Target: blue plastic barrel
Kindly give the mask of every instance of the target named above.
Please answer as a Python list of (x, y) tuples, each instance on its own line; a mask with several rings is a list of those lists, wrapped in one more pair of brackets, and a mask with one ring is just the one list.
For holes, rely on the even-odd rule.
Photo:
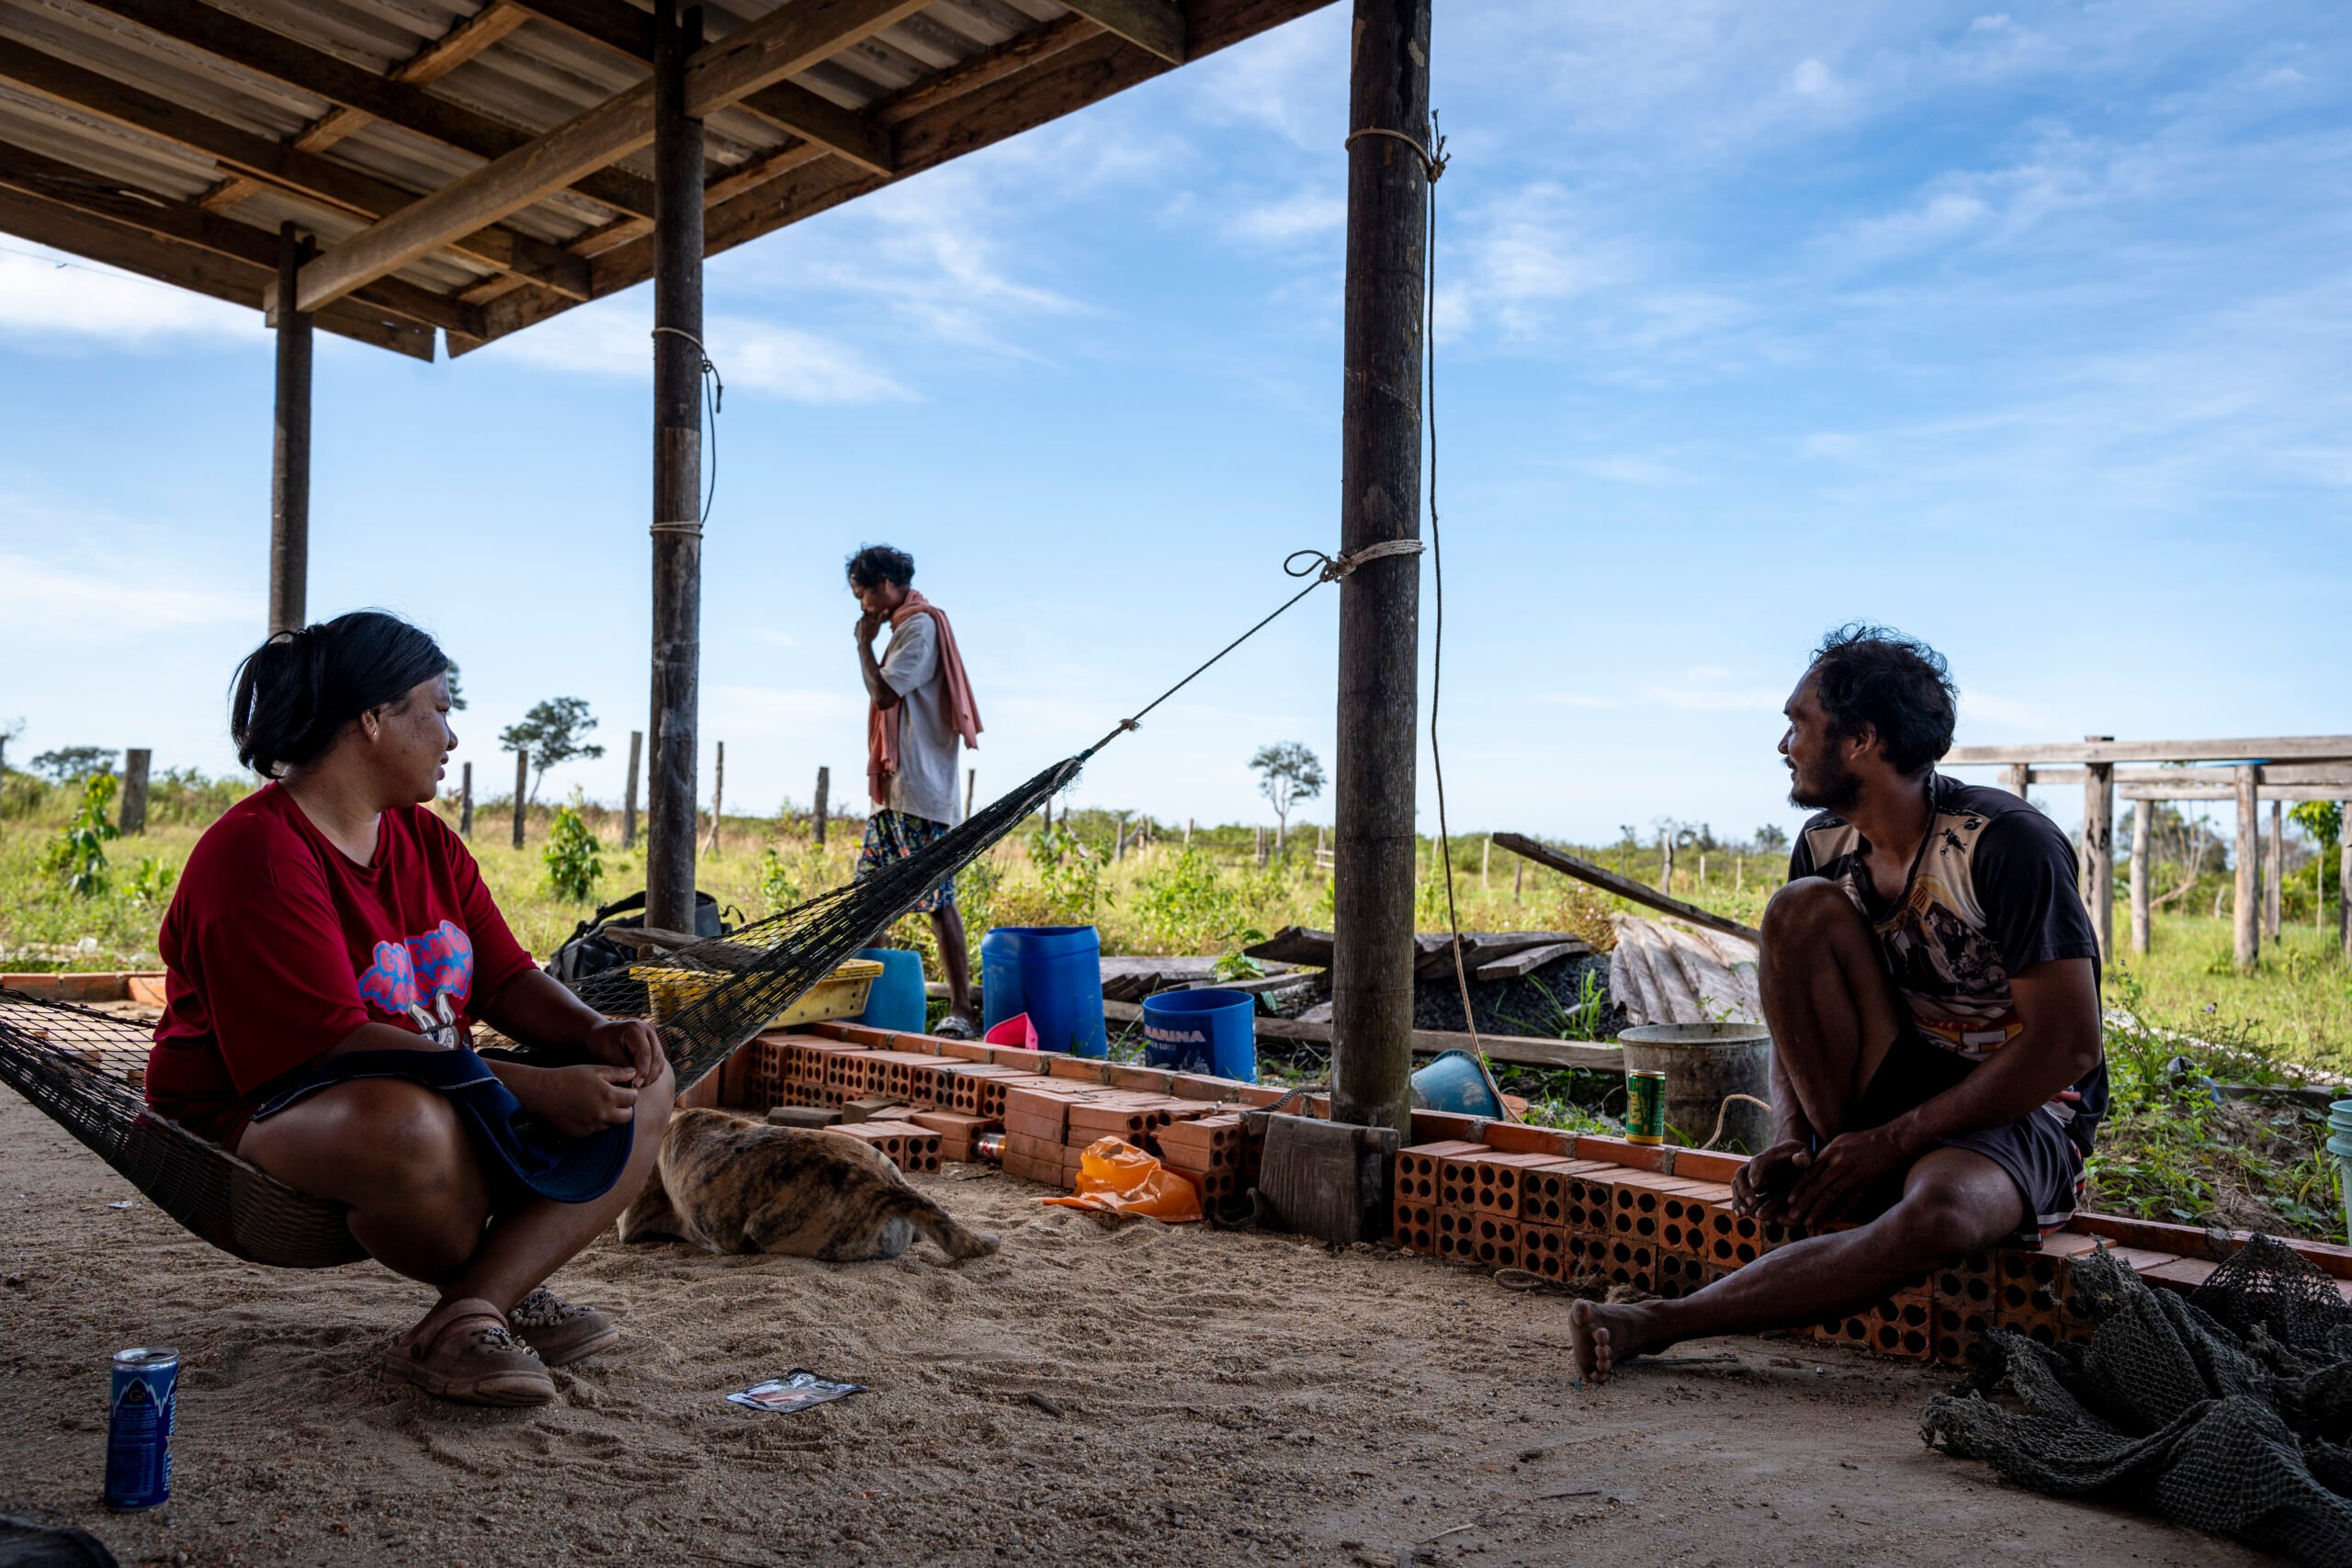
[(851, 1021), (895, 1032), (922, 1032), (927, 1021), (924, 972), (920, 953), (914, 949), (867, 948), (855, 954), (858, 958), (883, 963), (885, 972), (871, 986), (865, 1010)]
[(1040, 1049), (1097, 1058), (1107, 1057), (1098, 933), (1092, 926), (1075, 927), (1004, 927), (989, 931), (981, 942), (983, 1032), (1017, 1014), (1027, 1012), (1037, 1031)]
[(1163, 993), (1147, 998), (1142, 1008), (1148, 1066), (1198, 1073), (1254, 1083), (1257, 1076), (1254, 1043), (1255, 1000), (1249, 993), (1212, 988), (1197, 988)]

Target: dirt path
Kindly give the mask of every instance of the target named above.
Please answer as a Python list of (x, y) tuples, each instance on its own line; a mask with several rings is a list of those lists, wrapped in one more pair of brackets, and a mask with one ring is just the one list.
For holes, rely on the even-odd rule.
[[(0, 1510), (90, 1528), (127, 1563), (530, 1564), (628, 1558), (648, 1562), (1220, 1563), (1955, 1563), (2252, 1564), (2255, 1555), (2122, 1511), (2040, 1499), (1921, 1447), (1916, 1413), (1943, 1375), (1800, 1345), (1743, 1340), (1686, 1348), (1731, 1363), (1637, 1369), (1606, 1389), (1577, 1393), (1555, 1371), (1566, 1342), (1561, 1302), (1509, 1295), (1476, 1275), (1372, 1251), (1335, 1256), (1294, 1239), (1105, 1223), (1035, 1203), (1038, 1189), (967, 1167), (925, 1180), (955, 1211), (1003, 1233), (1001, 1255), (954, 1270), (926, 1246), (893, 1263), (843, 1267), (598, 1245), (555, 1283), (616, 1314), (629, 1334), (621, 1350), (557, 1375), (562, 1402), (542, 1412), (485, 1413), (438, 1404), (374, 1380), (374, 1349), (422, 1309), (416, 1290), (369, 1265), (318, 1274), (258, 1270), (205, 1248), (147, 1206), (108, 1210), (131, 1190), (11, 1093), (0, 1097)], [(174, 1503), (152, 1515), (112, 1517), (99, 1507), (107, 1354), (140, 1343), (175, 1343), (186, 1355)], [(797, 1416), (759, 1415), (723, 1403), (722, 1393), (802, 1365), (874, 1392)]]

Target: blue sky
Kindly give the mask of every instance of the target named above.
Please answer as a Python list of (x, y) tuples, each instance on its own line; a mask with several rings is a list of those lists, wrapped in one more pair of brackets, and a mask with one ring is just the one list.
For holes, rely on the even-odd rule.
[[(2340, 732), (2352, 652), (2352, 13), (2339, 4), (1942, 5), (1670, 0), (1637, 6), (1442, 0), (1434, 41), (1435, 97), (1454, 157), (1441, 196), (1439, 404), (1447, 598), (1444, 735), (1453, 824), (1598, 840), (1671, 816), (1734, 835), (1799, 818), (1782, 800), (1778, 706), (1823, 629), (1857, 616), (1893, 623), (1941, 647), (1963, 686), (1962, 741)], [(875, 539), (913, 550), (921, 585), (956, 619), (988, 728), (978, 761), (984, 795), (1089, 741), (1289, 592), (1282, 557), (1336, 542), (1347, 9), (1343, 5), (989, 152), (712, 260), (707, 340), (728, 384), (706, 564), (704, 739), (727, 740), (731, 805), (806, 801), (818, 763), (857, 780), (864, 734), (841, 558)], [(151, 744), (159, 761), (226, 769), (225, 682), (264, 619), (272, 356), (258, 317), (0, 243), (0, 716), (28, 720), (22, 746)], [(321, 337), (311, 604), (314, 615), (373, 603), (425, 621), (465, 666), (461, 757), (501, 777), (494, 732), (542, 696), (587, 697), (614, 751), (551, 779), (612, 799), (646, 693), (650, 302), (643, 288), (435, 367)], [(1260, 743), (1295, 738), (1331, 755), (1336, 593), (1327, 588), (1102, 757), (1076, 798), (1179, 818), (1270, 820), (1245, 764)]]

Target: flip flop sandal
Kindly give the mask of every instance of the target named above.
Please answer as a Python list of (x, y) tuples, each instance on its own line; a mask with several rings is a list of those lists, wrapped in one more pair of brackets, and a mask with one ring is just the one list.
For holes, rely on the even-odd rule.
[(968, 1021), (950, 1014), (930, 1032), (936, 1038), (959, 1041), (970, 1041), (977, 1038), (977, 1032), (974, 1025)]
[(438, 1397), (460, 1403), (501, 1406), (530, 1406), (553, 1402), (557, 1391), (538, 1356), (511, 1334), (505, 1320), (489, 1301), (469, 1297), (447, 1304), (432, 1334), (407, 1344), (395, 1343), (385, 1351), (380, 1372), (389, 1381), (409, 1382)]
[(618, 1328), (597, 1309), (566, 1302), (543, 1286), (526, 1294), (506, 1315), (514, 1335), (532, 1349), (547, 1368), (565, 1366), (610, 1348), (620, 1338)]

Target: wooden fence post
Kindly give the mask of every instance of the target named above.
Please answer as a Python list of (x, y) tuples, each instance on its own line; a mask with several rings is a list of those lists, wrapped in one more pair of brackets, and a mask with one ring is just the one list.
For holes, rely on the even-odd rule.
[(2152, 951), (2152, 921), (2151, 856), (2154, 803), (2147, 799), (2134, 800), (2133, 827), (2129, 871), (2132, 952), (2145, 955)]
[(523, 849), (525, 841), (526, 808), (528, 761), (528, 749), (517, 748), (516, 752), (516, 772), (512, 817), (512, 846), (517, 850)]
[(1744, 855), (1735, 854), (1735, 895), (1744, 893)]
[(2339, 850), (2338, 926), (2339, 945), (2345, 957), (2352, 961), (2352, 800), (2340, 803), (2343, 825), (2340, 834)]
[(1699, 891), (1703, 893), (1706, 887), (1708, 861), (1706, 852), (1702, 851), (1700, 855), (1699, 860), (1697, 886)]
[[(2083, 894), (2092, 918), (2103, 964), (2113, 963), (2113, 818), (2115, 798), (2112, 762), (2095, 762), (2086, 765), (2083, 837)], [(2108, 740), (2113, 737), (2085, 737), (2087, 741)]]
[(460, 798), (460, 836), (470, 840), (472, 829), (473, 805), (472, 765), (469, 760), (462, 765)]
[(125, 754), (123, 790), (118, 818), (118, 831), (124, 837), (142, 836), (148, 799), (151, 749), (129, 749)]
[(1114, 820), (1114, 863), (1124, 861), (1127, 840), (1126, 813), (1120, 813)]
[(1489, 890), (1489, 875), (1492, 843), (1491, 834), (1482, 840), (1482, 848), (1480, 866), (1480, 880), (1482, 896)]
[(629, 741), (628, 772), (624, 793), (624, 817), (621, 847), (625, 850), (634, 849), (638, 831), (639, 783), (642, 761), (643, 731), (632, 731)]
[(1658, 885), (1660, 891), (1671, 894), (1675, 854), (1675, 847), (1672, 832), (1661, 833), (1661, 853), (1662, 859), (1660, 879)]
[[(828, 766), (820, 766), (817, 776), (812, 817), (814, 843), (820, 848), (826, 843), (829, 806), (830, 773)], [(1050, 804), (1046, 808), (1050, 818)]]
[(1185, 825), (1183, 845), (1185, 849), (1189, 850), (1191, 844), (1194, 825), (1194, 818), (1188, 816)]
[(2235, 966), (2242, 971), (2251, 971), (2258, 962), (2260, 944), (2260, 843), (2256, 767), (2242, 763), (2234, 769), (2237, 823), (2234, 853), (2233, 925)]
[(1268, 863), (1268, 849), (1265, 833), (1261, 824), (1255, 828), (1254, 855), (1256, 865), (1261, 869)]
[(1515, 902), (1522, 898), (1525, 863), (1524, 859), (1519, 859), (1514, 866), (1512, 896)]
[(977, 780), (977, 767), (968, 767), (967, 771), (967, 792), (964, 805), (966, 817), (968, 818), (972, 813), (975, 802)]
[(721, 828), (723, 815), (724, 741), (720, 740), (715, 743), (714, 799), (707, 852), (714, 857), (720, 853)]
[(2284, 873), (2283, 857), (2283, 804), (2275, 798), (2270, 804), (2270, 809), (2263, 896), (2265, 937), (2275, 942), (2279, 938), (2282, 925)]

